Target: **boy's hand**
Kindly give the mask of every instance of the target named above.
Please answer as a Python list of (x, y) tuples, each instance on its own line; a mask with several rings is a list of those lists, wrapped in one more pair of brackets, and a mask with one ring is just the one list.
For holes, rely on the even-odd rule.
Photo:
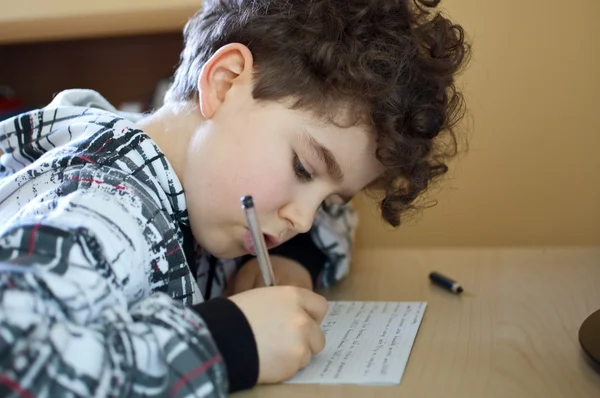
[(311, 291), (301, 288), (289, 286), (275, 286), (250, 290), (230, 297), (229, 300), (233, 301), (245, 315), (250, 325), (254, 335), (257, 347), (259, 360), (259, 372), (258, 383), (275, 383), (283, 381), (291, 377), (299, 370), (307, 365), (313, 356), (321, 351), (325, 345), (325, 336), (319, 326), (327, 311), (327, 302), (325, 298)]
[[(281, 286), (285, 285), (301, 287), (309, 290), (313, 290), (313, 284), (310, 274), (302, 265), (295, 261), (281, 256), (274, 255), (270, 257), (275, 278), (276, 284)], [(264, 286), (264, 282), (257, 259), (253, 258), (242, 266), (237, 273), (232, 279), (228, 291), (229, 295)]]

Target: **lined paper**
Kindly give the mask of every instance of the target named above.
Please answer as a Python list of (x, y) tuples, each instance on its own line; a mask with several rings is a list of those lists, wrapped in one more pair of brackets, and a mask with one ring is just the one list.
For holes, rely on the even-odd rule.
[(403, 302), (331, 301), (326, 315), (321, 325), (326, 337), (326, 345), (323, 351), (314, 357), (310, 364), (286, 382), (288, 383), (335, 384), (367, 384), (391, 385), (400, 383), (406, 367), (412, 347), (426, 308), (427, 302)]

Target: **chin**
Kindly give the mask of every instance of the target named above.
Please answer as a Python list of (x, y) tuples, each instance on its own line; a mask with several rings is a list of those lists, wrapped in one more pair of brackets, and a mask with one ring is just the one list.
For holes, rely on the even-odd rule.
[(228, 252), (220, 254), (218, 253), (214, 254), (211, 252), (212, 255), (220, 259), (232, 259), (243, 256), (244, 255), (248, 253), (240, 252), (242, 251), (235, 253)]
[(239, 257), (248, 254), (242, 249), (237, 249), (229, 247), (220, 247), (208, 245), (202, 247), (212, 255), (220, 259), (231, 259)]
[(202, 234), (194, 235), (195, 240), (203, 250), (220, 259), (232, 259), (247, 254), (241, 246), (235, 244), (235, 241), (230, 238), (225, 234), (218, 230), (212, 229), (214, 230), (204, 230)]

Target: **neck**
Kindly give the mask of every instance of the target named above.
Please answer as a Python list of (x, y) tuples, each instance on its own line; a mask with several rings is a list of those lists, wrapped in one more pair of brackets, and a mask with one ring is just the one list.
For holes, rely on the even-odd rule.
[(189, 104), (181, 104), (167, 103), (154, 113), (138, 122), (138, 124), (151, 138), (157, 145), (171, 164), (177, 176), (181, 181), (187, 158), (189, 143), (194, 133), (203, 121), (201, 114), (197, 106)]

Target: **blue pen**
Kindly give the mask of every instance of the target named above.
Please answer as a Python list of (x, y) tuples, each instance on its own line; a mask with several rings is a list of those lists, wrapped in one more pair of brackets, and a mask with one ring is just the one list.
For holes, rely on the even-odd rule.
[(431, 282), (452, 292), (458, 294), (462, 293), (463, 289), (461, 285), (457, 282), (437, 272), (430, 272), (429, 278)]

